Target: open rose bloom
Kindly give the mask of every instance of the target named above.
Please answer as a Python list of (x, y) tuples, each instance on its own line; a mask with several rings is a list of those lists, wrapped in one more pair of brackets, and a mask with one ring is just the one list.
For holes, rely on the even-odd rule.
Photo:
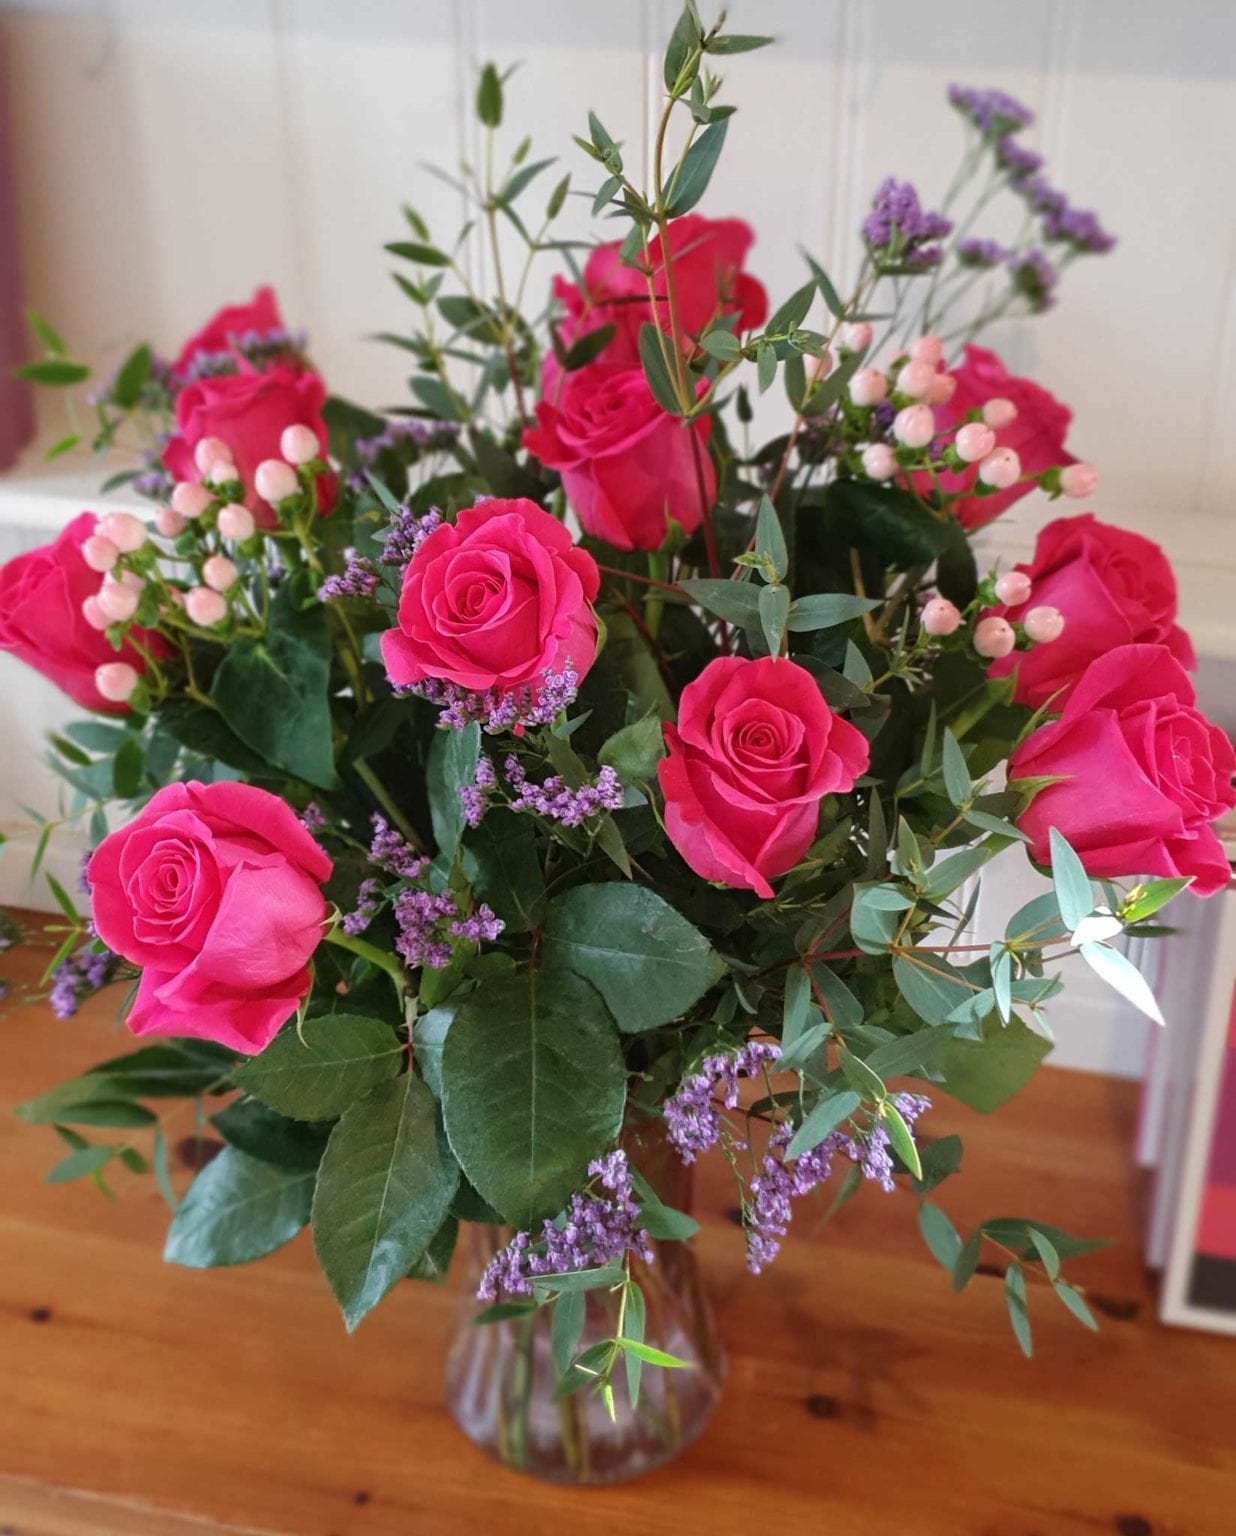
[[(1095, 213), (1071, 206), (1025, 141), (1033, 114), (1003, 91), (957, 85), (960, 207), (995, 187), (1017, 246), (967, 228), (912, 182), (913, 134), (856, 227), (852, 288), (725, 204), (712, 174), (735, 120), (719, 83), (762, 39), (703, 30), (689, 8), (674, 29), (649, 184), (642, 179), (643, 90), (582, 125), (570, 186), (599, 219), (586, 250), (541, 157), (508, 123), (520, 78), (486, 65), (476, 95), (500, 196), (463, 167), (469, 197), (495, 208), (501, 237), (462, 281), (458, 233), (405, 208), (409, 236), (386, 247), (407, 305), (397, 341), (410, 390), (377, 411), (334, 395), (329, 352), (313, 353), (267, 286), (108, 368), (91, 385), (103, 422), (152, 445), (120, 493), (0, 570), (0, 646), (106, 719), (72, 723), (50, 743), (68, 818), (89, 845), (90, 910), (71, 919), (47, 991), (63, 1017), (104, 984), (123, 986), (132, 1057), (23, 1106), (26, 1119), (71, 1130), (98, 1168), (175, 1100), (205, 1100), (224, 1149), (179, 1195), (166, 1256), (197, 1267), (260, 1259), (312, 1223), (315, 1250), (350, 1328), (411, 1276), (440, 1276), (466, 1223), (486, 1252), (464, 1282), (493, 1313), (454, 1352), (457, 1416), (508, 1461), (532, 1446), (552, 1477), (635, 1471), (702, 1427), (721, 1385), (688, 1247), (654, 1264), (659, 1245), (689, 1241), (662, 1158), (724, 1158), (751, 1271), (773, 1264), (811, 1190), (871, 1184), (913, 1223), (920, 1193), (930, 1249), (964, 1286), (991, 1233), (953, 1231), (943, 1153), (924, 1170), (918, 1126), (941, 1096), (991, 1111), (1029, 1080), (1059, 1033), (1084, 1026), (1056, 1000), (1074, 951), (1154, 1015), (1120, 943), (1229, 882), (1215, 821), (1233, 806), (1233, 746), (1203, 711), (1171, 562), (1153, 540), (1122, 528), (1068, 404), (1074, 376), (1027, 379), (984, 344), (983, 316), (1031, 317), (1055, 301), (1063, 269), (1114, 244)], [(1036, 1228), (1008, 1220), (998, 1229), (1018, 1340), (1029, 1347), (1022, 1284), (1085, 1314)], [(972, 884), (1030, 860), (1053, 881), (1005, 931), (973, 932)], [(1025, 563), (991, 568), (973, 531), (1064, 497)], [(500, 1337), (497, 1401), (517, 1404), (502, 1431), (461, 1402)], [(626, 1438), (590, 1455), (529, 1423), (605, 1437), (613, 1414)], [(521, 230), (537, 249), (528, 275), (510, 266)], [(683, 1354), (672, 1396), (658, 1362)], [(760, 273), (797, 273), (771, 294)]]

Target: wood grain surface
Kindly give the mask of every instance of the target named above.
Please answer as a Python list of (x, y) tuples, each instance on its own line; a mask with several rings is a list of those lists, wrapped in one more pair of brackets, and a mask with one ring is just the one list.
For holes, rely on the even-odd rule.
[[(111, 1205), (86, 1182), (50, 1188), (41, 1181), (61, 1150), (49, 1130), (15, 1121), (8, 1107), (127, 1045), (111, 995), (62, 1022), (40, 1007), (11, 1008), (0, 1024), (0, 1536), (187, 1536), (207, 1532), (324, 1536), (434, 1536), (457, 1533), (677, 1536), (762, 1530), (907, 1536), (1231, 1536), (1236, 1530), (1236, 1341), (1160, 1327), (1140, 1254), (1141, 1191), (1130, 1162), (1137, 1089), (1099, 1077), (1045, 1070), (1016, 1103), (990, 1120), (941, 1103), (923, 1130), (966, 1132), (966, 1169), (939, 1196), (960, 1225), (998, 1214), (1037, 1216), (1081, 1233), (1111, 1235), (1114, 1246), (1071, 1266), (1103, 1324), (1098, 1336), (1080, 1329), (1050, 1295), (1031, 1294), (1036, 1358), (1023, 1361), (1006, 1326), (998, 1267), (985, 1268), (960, 1298), (920, 1244), (912, 1199), (868, 1188), (826, 1228), (809, 1206), (777, 1263), (758, 1281), (746, 1273), (723, 1164), (706, 1165), (700, 1183), (701, 1255), (731, 1359), (726, 1398), (710, 1429), (676, 1464), (636, 1484), (603, 1491), (551, 1489), (497, 1467), (459, 1435), (442, 1402), (443, 1359), (457, 1304), (452, 1290), (406, 1285), (348, 1338), (305, 1235), (265, 1262), (231, 1271), (189, 1272), (160, 1262), (167, 1212), (151, 1181), (118, 1171)], [(47, 952), (4, 957), (11, 980), (36, 974)], [(173, 1149), (190, 1124), (167, 1127)]]

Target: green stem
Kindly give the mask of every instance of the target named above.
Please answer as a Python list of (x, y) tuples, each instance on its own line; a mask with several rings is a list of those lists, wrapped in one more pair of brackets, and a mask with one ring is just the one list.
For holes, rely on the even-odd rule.
[(326, 941), (352, 953), (383, 970), (391, 979), (401, 1000), (407, 992), (407, 977), (394, 955), (366, 941), (343, 932), (341, 928), (335, 927), (323, 934)]
[(410, 845), (419, 851), (423, 851), (420, 840), (415, 831), (404, 815), (394, 803), (366, 760), (358, 757), (350, 764), (359, 779), (366, 785), (373, 797)]
[(668, 584), (668, 557), (664, 551), (649, 551), (648, 558), (648, 571), (650, 582), (644, 601), (644, 617), (647, 631), (653, 638), (657, 636), (664, 606), (663, 590)]

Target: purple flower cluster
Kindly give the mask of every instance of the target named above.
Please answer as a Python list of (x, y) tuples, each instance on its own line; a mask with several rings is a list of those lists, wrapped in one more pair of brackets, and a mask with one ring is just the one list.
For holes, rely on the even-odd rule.
[(433, 509), (419, 516), (406, 508), (401, 508), (397, 514), (392, 514), (390, 530), (387, 534), (381, 559), (383, 564), (406, 566), (424, 541), (443, 524), (443, 516), (438, 510)]
[(1035, 248), (1012, 255), (1008, 261), (1008, 269), (1011, 275), (1014, 289), (1026, 298), (1033, 313), (1040, 313), (1050, 308), (1055, 302), (1054, 290), (1059, 281), (1060, 274), (1052, 262), (1041, 249)]
[(996, 240), (971, 237), (960, 242), (957, 247), (957, 258), (961, 265), (973, 268), (992, 268), (1003, 264), (1009, 257), (1009, 251)]
[(580, 676), (567, 662), (561, 673), (545, 672), (539, 687), (526, 686), (506, 691), (494, 688), (479, 692), (468, 690), (446, 680), (428, 679), (400, 691), (415, 693), (441, 708), (437, 724), (444, 728), (460, 730), (478, 721), (486, 732), (493, 734), (509, 729), (520, 735), (530, 726), (549, 724), (574, 701)]
[(470, 827), (479, 827), (488, 807), (489, 797), (497, 783), (495, 771), (489, 759), (483, 755), (478, 760), (473, 784), (459, 787), (458, 793), (465, 820)]
[(252, 330), (228, 335), (228, 349), (217, 352), (197, 352), (185, 375), (169, 379), (174, 390), (202, 378), (235, 374), (241, 372), (241, 360), (258, 370), (283, 361), (302, 362), (307, 346), (307, 334), (303, 331), (291, 331), (285, 328), (274, 328), (266, 331)]
[(372, 595), (379, 583), (380, 576), (369, 559), (358, 554), (355, 548), (349, 548), (344, 551), (346, 564), (344, 573), (329, 575), (320, 586), (317, 593), (319, 599), (324, 602), (344, 598), (366, 598)]
[(504, 776), (515, 792), (510, 804), (511, 810), (532, 812), (570, 827), (577, 826), (593, 815), (622, 808), (624, 800), (624, 790), (614, 769), (608, 766), (601, 767), (595, 783), (587, 783), (577, 788), (570, 788), (559, 775), (551, 775), (540, 785), (530, 782), (519, 760), (512, 755), (505, 758)]
[(420, 880), (431, 863), (427, 856), (418, 854), (396, 830), (380, 815), (376, 814), (371, 817), (373, 833), (369, 850), (369, 861), (378, 868), (407, 880)]
[(1043, 156), (1021, 145), (1015, 139), (1005, 136), (996, 143), (996, 159), (1001, 168), (1008, 174), (1010, 181), (1019, 182), (1035, 175), (1042, 167), (1044, 163)]
[(641, 1227), (641, 1209), (634, 1197), (633, 1184), (626, 1154), (617, 1149), (589, 1164), (588, 1174), (601, 1188), (574, 1193), (565, 1212), (556, 1220), (545, 1220), (539, 1240), (521, 1230), (485, 1269), (477, 1292), (479, 1300), (494, 1301), (501, 1296), (531, 1296), (533, 1276), (566, 1273), (603, 1266), (632, 1253), (650, 1264), (654, 1257), (649, 1234)]
[(947, 236), (953, 228), (952, 222), (938, 212), (924, 210), (913, 184), (888, 177), (880, 184), (873, 198), (871, 211), (863, 222), (862, 233), (871, 250), (890, 259), (900, 260), (920, 268), (937, 264), (941, 258), (940, 246), (930, 244)]
[[(413, 418), (392, 418), (386, 422), (381, 432), (373, 437), (358, 439), (355, 444), (357, 457), (362, 467), (372, 468), (384, 452), (394, 452), (407, 462), (415, 462), (422, 453), (449, 448), (458, 436), (459, 428), (456, 423), (436, 421), (429, 423)], [(353, 475), (354, 488), (361, 489), (365, 483), (363, 474)]]
[(53, 973), (49, 1001), (53, 1012), (61, 1019), (72, 1017), (85, 999), (101, 988), (110, 980), (117, 958), (110, 950), (97, 951), (89, 946), (81, 949), (57, 966)]
[(357, 892), (356, 907), (343, 917), (341, 925), (343, 932), (350, 936), (357, 936), (365, 931), (376, 914), (381, 903), (381, 888), (378, 881), (370, 876), (361, 881)]
[(663, 1103), (662, 1112), (666, 1122), (668, 1137), (685, 1163), (690, 1163), (716, 1145), (721, 1133), (721, 1115), (716, 1101), (719, 1095), (722, 1106), (732, 1109), (738, 1104), (738, 1079), (752, 1076), (774, 1063), (780, 1057), (780, 1047), (773, 1042), (751, 1041), (735, 1052), (715, 1054), (704, 1059), (695, 1073), (682, 1081), (676, 1093)]
[[(816, 1147), (789, 1162), (784, 1156), (793, 1136), (793, 1127), (786, 1122), (777, 1126), (770, 1136), (759, 1174), (751, 1180), (746, 1217), (748, 1267), (756, 1275), (776, 1257), (792, 1218), (792, 1198), (811, 1192), (831, 1175), (833, 1158), (840, 1152), (858, 1165), (864, 1177), (878, 1183), (887, 1193), (894, 1190), (894, 1169), (888, 1133), (878, 1120), (868, 1130), (854, 1135), (835, 1130)], [(891, 1096), (890, 1101), (910, 1126), (930, 1107), (930, 1101), (922, 1096), (900, 1093)]]
[(1116, 244), (1116, 239), (1104, 229), (1096, 213), (1092, 210), (1075, 208), (1066, 203), (1064, 207), (1045, 212), (1041, 226), (1045, 240), (1070, 244), (1078, 253), (1103, 254), (1111, 250)]
[(426, 967), (440, 970), (450, 963), (453, 953), (452, 939), (494, 942), (506, 926), (483, 902), (472, 916), (462, 917), (451, 894), (414, 889), (401, 891), (395, 898), (394, 911), (399, 930), (394, 946), (409, 968)]
[(1002, 137), (1032, 124), (1034, 120), (1033, 112), (1007, 93), (998, 89), (980, 89), (953, 84), (948, 89), (948, 102), (986, 136)]
[(301, 824), (306, 830), (315, 835), (326, 829), (328, 824), (326, 816), (316, 802), (312, 801), (306, 805), (299, 818)]

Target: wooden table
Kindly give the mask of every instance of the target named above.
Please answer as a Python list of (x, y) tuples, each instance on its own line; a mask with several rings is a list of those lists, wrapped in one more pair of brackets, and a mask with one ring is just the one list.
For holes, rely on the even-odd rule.
[[(1129, 1166), (1137, 1088), (1098, 1077), (1045, 1071), (1015, 1105), (990, 1120), (942, 1104), (925, 1126), (967, 1132), (967, 1168), (941, 1195), (959, 1223), (997, 1214), (1037, 1215), (1078, 1232), (1111, 1234), (1115, 1246), (1074, 1266), (1104, 1324), (1099, 1336), (1080, 1329), (1050, 1297), (1032, 1296), (1037, 1356), (1023, 1361), (1007, 1329), (998, 1272), (980, 1274), (962, 1298), (920, 1245), (912, 1199), (868, 1190), (817, 1235), (801, 1230), (762, 1279), (746, 1275), (739, 1235), (723, 1213), (735, 1202), (718, 1161), (702, 1174), (700, 1251), (731, 1357), (727, 1395), (709, 1430), (676, 1464), (636, 1484), (604, 1491), (552, 1489), (503, 1470), (460, 1437), (442, 1403), (443, 1356), (456, 1305), (449, 1290), (406, 1285), (348, 1338), (304, 1236), (263, 1263), (230, 1271), (190, 1272), (160, 1263), (166, 1211), (150, 1180), (119, 1173), (111, 1206), (87, 1182), (48, 1188), (41, 1178), (60, 1153), (49, 1130), (16, 1122), (6, 1108), (128, 1044), (113, 1021), (114, 996), (63, 1022), (41, 1008), (15, 1009), (0, 1024), (0, 1149), (0, 1536), (202, 1536), (203, 1532), (293, 1533), (297, 1536), (434, 1536), (444, 1532), (589, 1536), (748, 1532), (913, 1536), (1232, 1536), (1236, 1529), (1236, 1341), (1160, 1327), (1139, 1252), (1140, 1184)], [(5, 956), (9, 976), (32, 975), (43, 955)]]

